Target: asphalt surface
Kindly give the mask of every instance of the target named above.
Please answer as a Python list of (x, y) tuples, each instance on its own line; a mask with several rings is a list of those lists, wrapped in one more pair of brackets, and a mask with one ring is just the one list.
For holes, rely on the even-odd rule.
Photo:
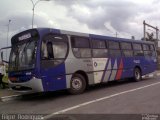
[(42, 114), (48, 118), (60, 113), (65, 114), (160, 114), (160, 77), (157, 76), (157, 77), (145, 79), (139, 82), (124, 81), (116, 82), (111, 82), (107, 84), (93, 86), (88, 89), (85, 93), (78, 95), (70, 95), (65, 91), (53, 92), (42, 94), (35, 94), (24, 96), (21, 99), (17, 100), (8, 101), (4, 102), (0, 102), (0, 114), (18, 114), (16, 113), (25, 114)]

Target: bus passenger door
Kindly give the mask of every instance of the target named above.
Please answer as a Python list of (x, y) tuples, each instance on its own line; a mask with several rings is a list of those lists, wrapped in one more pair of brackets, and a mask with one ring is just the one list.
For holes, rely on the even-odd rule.
[(42, 81), (43, 85), (44, 91), (53, 91), (57, 90), (66, 89), (66, 79), (65, 74), (66, 74), (65, 70), (65, 66), (64, 62), (67, 56), (68, 50), (68, 46), (67, 37), (62, 35), (61, 35), (50, 34), (46, 36), (42, 42), (41, 51), (41, 69), (40, 67)]

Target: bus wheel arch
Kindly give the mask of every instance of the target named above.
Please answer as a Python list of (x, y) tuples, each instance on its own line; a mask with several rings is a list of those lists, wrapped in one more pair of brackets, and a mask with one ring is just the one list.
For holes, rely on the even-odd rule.
[(136, 82), (141, 81), (142, 77), (142, 71), (140, 66), (136, 66), (134, 67), (133, 76), (133, 80)]
[(72, 77), (70, 81), (70, 87), (68, 91), (70, 92), (68, 93), (75, 94), (80, 94), (84, 92), (88, 85), (88, 78), (87, 74), (83, 71), (79, 71), (75, 72), (72, 76)]

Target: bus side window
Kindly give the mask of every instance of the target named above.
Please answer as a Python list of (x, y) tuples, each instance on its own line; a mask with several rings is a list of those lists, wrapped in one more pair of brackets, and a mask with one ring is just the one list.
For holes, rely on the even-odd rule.
[(92, 54), (94, 58), (106, 58), (108, 54), (107, 46), (106, 45), (105, 41), (101, 40), (92, 40)]
[(80, 58), (90, 58), (91, 56), (91, 52), (89, 39), (86, 37), (84, 37), (72, 36), (71, 40), (73, 53), (75, 57)]
[(48, 57), (49, 59), (53, 59), (54, 57), (53, 51), (53, 47), (52, 42), (48, 42), (47, 45), (47, 49)]
[(147, 57), (152, 55), (152, 53), (151, 52), (148, 44), (143, 44), (144, 57), (145, 55)]
[(109, 53), (110, 57), (121, 57), (121, 51), (120, 47), (119, 42), (113, 41), (109, 41), (108, 43)]
[(154, 44), (150, 45), (151, 56), (154, 57), (156, 57), (156, 53), (154, 45), (152, 45)]
[(122, 52), (125, 57), (132, 57), (133, 55), (133, 53), (132, 44), (128, 42), (122, 42), (120, 43), (121, 45)]
[(139, 43), (133, 43), (134, 56), (144, 56), (143, 49), (142, 50), (142, 45)]

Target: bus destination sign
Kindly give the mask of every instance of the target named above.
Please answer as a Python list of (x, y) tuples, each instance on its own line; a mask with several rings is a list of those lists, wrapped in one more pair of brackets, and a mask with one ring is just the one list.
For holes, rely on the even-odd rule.
[(21, 41), (31, 38), (31, 34), (29, 33), (24, 35), (23, 35), (19, 37), (18, 36), (19, 41)]

